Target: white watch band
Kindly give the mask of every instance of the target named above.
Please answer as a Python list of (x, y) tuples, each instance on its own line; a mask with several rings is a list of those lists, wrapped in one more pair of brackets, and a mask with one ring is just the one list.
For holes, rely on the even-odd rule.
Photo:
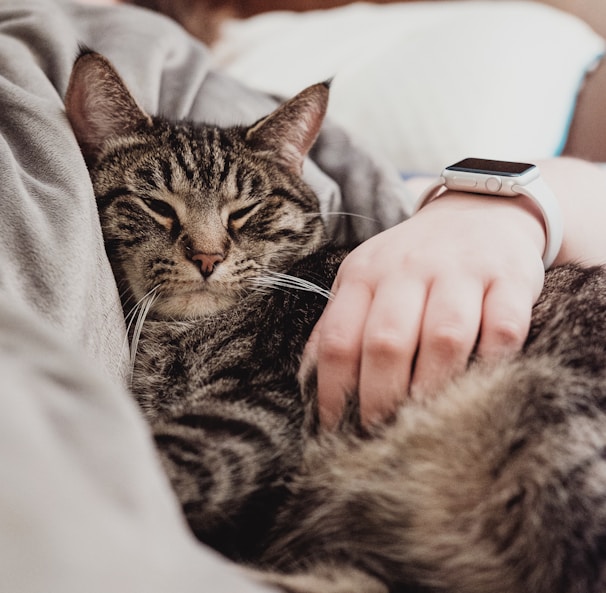
[[(545, 249), (543, 255), (543, 261), (545, 269), (549, 268), (555, 260), (560, 250), (563, 239), (563, 219), (557, 199), (542, 178), (539, 176), (525, 185), (514, 185), (512, 189), (519, 195), (523, 195), (529, 198), (537, 207), (544, 221), (546, 237)], [(448, 190), (445, 177), (441, 176), (422, 193), (415, 206), (413, 214), (432, 201), (440, 197), (444, 191)], [(507, 199), (507, 195), (491, 194), (497, 197)], [(458, 188), (459, 191), (465, 191)]]

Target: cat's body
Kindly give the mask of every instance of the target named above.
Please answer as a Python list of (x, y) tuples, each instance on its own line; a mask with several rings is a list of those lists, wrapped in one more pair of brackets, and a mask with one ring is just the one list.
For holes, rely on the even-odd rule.
[[(417, 591), (409, 584), (424, 583), (428, 590), (464, 592), (603, 591), (606, 550), (606, 387), (603, 338), (606, 333), (606, 298), (595, 303), (597, 294), (606, 295), (606, 272), (563, 267), (548, 274), (546, 290), (536, 307), (532, 333), (522, 356), (492, 368), (475, 367), (432, 402), (406, 404), (395, 421), (371, 438), (356, 437), (350, 431), (314, 438), (313, 402), (308, 402), (308, 423), (303, 423), (303, 403), (296, 380), (299, 357), (311, 326), (324, 307), (321, 295), (279, 292), (268, 299), (256, 295), (207, 324), (152, 322), (143, 331), (133, 386), (141, 399), (149, 397), (149, 363), (157, 356), (168, 363), (187, 355), (189, 369), (177, 364), (179, 380), (170, 372), (155, 373), (153, 394), (178, 387), (170, 412), (152, 424), (163, 460), (198, 535), (225, 552), (289, 572), (316, 572), (316, 562), (329, 573), (362, 569), (397, 591)], [(211, 480), (199, 479), (218, 454), (208, 443), (221, 439), (232, 460), (219, 459)], [(218, 479), (231, 470), (229, 495), (215, 499)], [(251, 425), (251, 433), (240, 432), (238, 418)], [(220, 422), (214, 420), (213, 402), (217, 397)], [(326, 271), (334, 273), (338, 259), (331, 258)], [(303, 469), (295, 467), (305, 450)], [(244, 441), (250, 446), (234, 455)]]
[[(163, 461), (174, 483), (178, 484), (190, 525), (201, 539), (234, 557), (255, 557), (261, 548), (260, 542), (265, 541), (277, 509), (286, 496), (286, 483), (300, 463), (304, 446), (304, 405), (297, 377), (299, 362), (305, 342), (326, 301), (325, 297), (313, 292), (277, 291), (270, 295), (259, 293), (250, 295), (235, 306), (203, 321), (149, 321), (143, 325), (131, 387), (152, 423), (156, 440), (160, 442)], [(321, 266), (333, 275), (340, 257), (334, 255), (327, 266), (321, 259)]]
[[(294, 592), (434, 591), (447, 593), (602, 593), (606, 586), (606, 273), (601, 269), (560, 268), (549, 273), (523, 354), (490, 367), (477, 364), (436, 398), (425, 402), (407, 401), (388, 425), (374, 429), (372, 435), (357, 434), (355, 415), (334, 435), (318, 431), (313, 376), (299, 387), (299, 361), (306, 340), (326, 301), (318, 292), (269, 289), (259, 292), (259, 279), (285, 272), (329, 287), (344, 253), (324, 244), (315, 200), (298, 176), (302, 161), (317, 132), (325, 108), (326, 87), (313, 86), (255, 125), (230, 131), (228, 143), (218, 128), (153, 121), (138, 108), (106, 61), (89, 53), (77, 62), (67, 99), (68, 114), (89, 161), (108, 249), (119, 284), (126, 284), (125, 302), (147, 301), (151, 310), (139, 337), (131, 387), (150, 424), (163, 463), (195, 534), (225, 553), (258, 568), (266, 579)], [(86, 110), (88, 92), (106, 102), (119, 95), (122, 115), (118, 130)], [(174, 134), (182, 129), (183, 143), (161, 141), (161, 151), (152, 138)]]

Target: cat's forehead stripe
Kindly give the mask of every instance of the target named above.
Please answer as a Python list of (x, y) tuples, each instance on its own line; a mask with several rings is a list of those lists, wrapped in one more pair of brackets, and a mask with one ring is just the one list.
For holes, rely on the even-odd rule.
[(164, 183), (159, 183), (164, 180), (158, 174), (155, 168), (148, 166), (143, 166), (137, 168), (135, 172), (138, 181), (144, 181), (151, 189), (155, 189), (164, 186)]
[(232, 160), (229, 154), (223, 155), (221, 171), (219, 177), (219, 183), (224, 183), (230, 173)]
[(100, 208), (104, 208), (106, 206), (114, 200), (120, 197), (127, 196), (131, 194), (130, 190), (124, 186), (119, 186), (113, 188), (102, 194), (97, 197), (97, 201)]
[(163, 159), (159, 162), (162, 170), (165, 186), (171, 193), (174, 192), (173, 181), (173, 173), (171, 163), (169, 159)]

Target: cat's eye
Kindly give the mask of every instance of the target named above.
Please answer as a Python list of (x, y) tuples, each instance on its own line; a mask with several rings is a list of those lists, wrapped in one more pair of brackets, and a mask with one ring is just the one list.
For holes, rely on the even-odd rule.
[(177, 217), (175, 210), (166, 201), (150, 198), (142, 198), (148, 208), (157, 214), (163, 217), (168, 218), (176, 219)]
[(246, 221), (249, 215), (253, 213), (254, 209), (255, 211), (259, 205), (259, 203), (252, 203), (233, 211), (229, 213), (228, 218), (229, 224), (231, 227), (240, 228)]

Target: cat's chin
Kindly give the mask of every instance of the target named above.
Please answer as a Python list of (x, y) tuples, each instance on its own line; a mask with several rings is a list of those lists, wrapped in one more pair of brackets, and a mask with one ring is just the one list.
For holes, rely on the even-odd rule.
[(157, 299), (152, 308), (150, 314), (154, 319), (185, 320), (196, 319), (211, 315), (228, 308), (236, 302), (235, 297), (227, 292), (222, 294), (212, 293), (208, 291), (202, 292), (191, 292), (168, 296)]

